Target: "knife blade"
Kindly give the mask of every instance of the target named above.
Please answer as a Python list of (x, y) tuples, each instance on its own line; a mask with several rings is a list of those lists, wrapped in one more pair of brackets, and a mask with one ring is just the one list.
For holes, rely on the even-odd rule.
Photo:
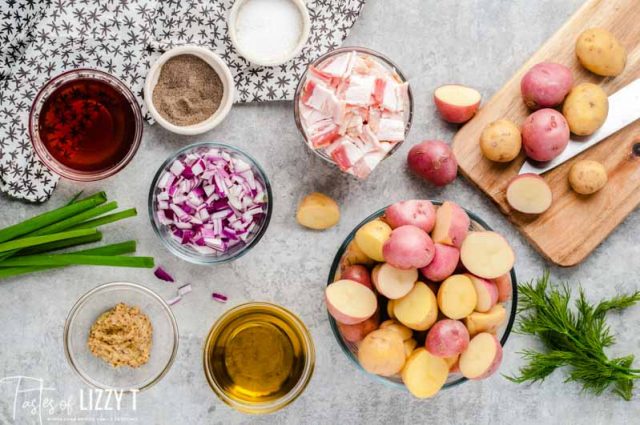
[(609, 110), (607, 118), (602, 126), (595, 132), (592, 135), (584, 137), (572, 136), (566, 149), (557, 157), (550, 161), (541, 163), (529, 160), (525, 161), (518, 174), (530, 173), (534, 173), (539, 175), (551, 170), (570, 159), (600, 142), (640, 118), (640, 78), (635, 80), (615, 93), (609, 96)]

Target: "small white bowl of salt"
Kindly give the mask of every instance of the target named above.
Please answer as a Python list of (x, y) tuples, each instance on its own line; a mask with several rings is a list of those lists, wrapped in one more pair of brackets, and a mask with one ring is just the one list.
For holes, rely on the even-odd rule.
[(298, 55), (308, 40), (311, 26), (309, 13), (304, 0), (236, 0), (227, 17), (227, 21), (230, 38), (238, 53), (253, 64), (264, 66), (275, 66), (283, 64)]

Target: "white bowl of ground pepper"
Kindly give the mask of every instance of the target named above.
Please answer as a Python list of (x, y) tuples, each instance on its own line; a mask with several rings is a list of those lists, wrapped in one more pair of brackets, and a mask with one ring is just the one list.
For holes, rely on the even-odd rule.
[(145, 102), (152, 117), (163, 127), (177, 134), (190, 135), (200, 134), (215, 128), (228, 114), (235, 98), (235, 88), (232, 75), (227, 65), (218, 55), (203, 47), (189, 45), (172, 48), (159, 57), (148, 72), (144, 89)]

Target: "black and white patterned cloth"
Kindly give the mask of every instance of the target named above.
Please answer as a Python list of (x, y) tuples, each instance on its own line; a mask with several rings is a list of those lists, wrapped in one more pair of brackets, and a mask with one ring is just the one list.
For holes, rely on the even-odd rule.
[(226, 61), (234, 75), (237, 91), (237, 102), (290, 100), (300, 77), (307, 64), (322, 54), (339, 46), (351, 29), (366, 0), (307, 0), (312, 26), (309, 41), (298, 56), (284, 65), (276, 67), (254, 67), (236, 53), (227, 32), (226, 15), (235, 0), (0, 0), (0, 190), (15, 198), (36, 202), (46, 201), (53, 192), (58, 179), (34, 155), (28, 133), (28, 117), (32, 101), (40, 88), (51, 78), (66, 70), (83, 67), (100, 69), (116, 76), (126, 83), (136, 95), (145, 113), (142, 90), (148, 66), (168, 47), (186, 44), (199, 44), (214, 50)]

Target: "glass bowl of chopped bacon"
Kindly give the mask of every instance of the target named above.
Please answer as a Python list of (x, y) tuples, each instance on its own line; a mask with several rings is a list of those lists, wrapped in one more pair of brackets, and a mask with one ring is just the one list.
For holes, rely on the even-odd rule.
[(359, 179), (365, 179), (381, 161), (395, 152), (406, 138), (411, 127), (413, 111), (413, 99), (411, 90), (405, 77), (393, 62), (378, 52), (360, 47), (344, 47), (329, 52), (310, 64), (301, 78), (296, 90), (294, 102), (295, 120), (307, 146), (320, 157), (336, 165), (344, 172), (352, 175)]

